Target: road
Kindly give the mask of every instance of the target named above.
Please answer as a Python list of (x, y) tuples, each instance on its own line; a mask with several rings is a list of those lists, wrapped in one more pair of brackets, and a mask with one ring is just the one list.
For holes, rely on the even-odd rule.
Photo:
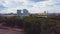
[(13, 30), (4, 29), (0, 29), (0, 34), (25, 34), (23, 31)]
[(24, 29), (12, 28), (4, 26), (3, 27), (1, 22), (0, 24), (0, 34), (25, 34)]

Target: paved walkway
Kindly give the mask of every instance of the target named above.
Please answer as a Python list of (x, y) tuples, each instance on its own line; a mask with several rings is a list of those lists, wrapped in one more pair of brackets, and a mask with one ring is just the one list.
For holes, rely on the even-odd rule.
[(25, 34), (24, 29), (12, 28), (6, 27), (2, 27), (0, 30), (0, 34)]
[(26, 34), (22, 31), (23, 32), (19, 31), (14, 31), (10, 30), (0, 29), (0, 34)]

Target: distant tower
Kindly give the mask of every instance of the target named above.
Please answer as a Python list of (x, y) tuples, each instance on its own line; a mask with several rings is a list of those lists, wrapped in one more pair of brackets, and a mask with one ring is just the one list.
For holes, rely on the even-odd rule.
[(46, 14), (46, 11), (43, 12)]
[(44, 15), (47, 15), (47, 13), (48, 12), (44, 11)]
[(17, 10), (17, 15), (20, 16), (22, 15), (21, 10)]
[(28, 10), (27, 9), (23, 9), (23, 16), (29, 16)]

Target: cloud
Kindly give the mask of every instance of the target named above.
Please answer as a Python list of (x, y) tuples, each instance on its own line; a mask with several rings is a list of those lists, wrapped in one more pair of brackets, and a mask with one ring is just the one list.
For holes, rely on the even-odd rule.
[(16, 13), (16, 9), (14, 8), (7, 8), (9, 9), (2, 10), (0, 13)]
[[(40, 13), (44, 11), (52, 12), (55, 11), (56, 12), (56, 11), (60, 11), (59, 9), (60, 9), (60, 6), (59, 6), (60, 5), (60, 1), (59, 0), (0, 0), (0, 5), (2, 5), (3, 12), (7, 11), (6, 12), (16, 12), (17, 9), (25, 9), (25, 8), (29, 10), (29, 12), (31, 12), (31, 13), (39, 13), (40, 12)], [(5, 10), (4, 8), (6, 8)], [(57, 10), (55, 11), (55, 10)], [(1, 7), (0, 7), (1, 8)], [(7, 8), (6, 7), (7, 7)]]
[(6, 7), (2, 5), (0, 5), (0, 11), (1, 11), (7, 8), (8, 7)]
[(45, 1), (47, 0), (29, 0), (35, 2)]
[(55, 5), (60, 6), (60, 2), (56, 2)]

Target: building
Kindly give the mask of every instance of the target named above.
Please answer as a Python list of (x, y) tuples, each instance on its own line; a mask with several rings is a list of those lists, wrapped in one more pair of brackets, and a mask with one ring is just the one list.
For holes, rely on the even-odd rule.
[(29, 13), (27, 9), (23, 9), (23, 16), (29, 16)]
[(21, 11), (23, 10), (17, 10), (17, 15), (20, 16), (22, 15)]
[(47, 12), (45, 11), (42, 13), (39, 14), (42, 16), (47, 16)]
[(6, 17), (17, 16), (17, 14), (11, 13), (7, 13), (5, 14), (0, 14), (0, 16)]
[[(21, 17), (22, 16), (29, 16), (28, 10), (27, 9), (23, 9), (23, 10), (17, 10), (17, 15)], [(23, 11), (23, 13), (21, 12)]]
[(44, 11), (44, 14), (47, 15), (47, 11)]

